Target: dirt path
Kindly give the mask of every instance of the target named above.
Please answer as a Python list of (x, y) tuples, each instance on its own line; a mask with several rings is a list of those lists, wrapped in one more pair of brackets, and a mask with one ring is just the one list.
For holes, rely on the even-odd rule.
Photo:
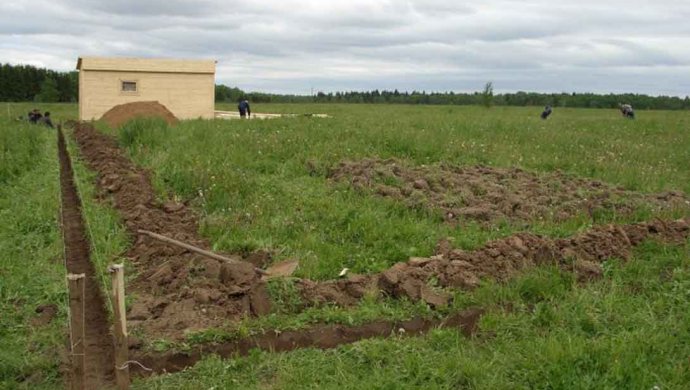
[(101, 389), (113, 384), (113, 348), (111, 335), (109, 329), (108, 318), (104, 301), (90, 256), (90, 249), (86, 231), (81, 211), (81, 202), (75, 186), (72, 167), (61, 129), (58, 133), (58, 153), (60, 168), (62, 226), (64, 241), (67, 271), (76, 274), (86, 273), (85, 294), (85, 326), (86, 330), (85, 361), (85, 385), (87, 389)]

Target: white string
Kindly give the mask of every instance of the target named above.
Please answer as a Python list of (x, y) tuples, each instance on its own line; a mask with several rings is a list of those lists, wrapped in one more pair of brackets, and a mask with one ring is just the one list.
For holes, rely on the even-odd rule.
[(148, 371), (153, 371), (153, 370), (145, 366), (141, 363), (137, 361), (132, 360), (128, 360), (130, 361), (126, 361), (121, 367), (115, 367), (119, 370), (123, 370), (126, 368), (128, 368), (130, 363), (133, 363), (139, 365), (143, 370)]
[[(92, 251), (95, 252), (90, 254), (95, 254), (96, 250), (95, 245), (95, 236), (84, 214), (82, 212), (82, 219), (87, 232), (88, 233), (90, 245), (89, 248), (94, 250)], [(75, 188), (79, 196), (81, 203), (82, 209), (83, 211), (84, 204), (83, 197), (81, 192), (78, 183), (82, 183), (73, 166), (77, 164), (72, 164), (72, 171)], [(105, 302), (110, 313), (114, 313), (113, 303), (110, 294), (105, 293)], [(95, 272), (99, 275), (96, 276), (101, 279), (101, 287), (104, 287), (106, 292), (107, 290), (108, 292), (107, 285), (106, 275), (100, 272)], [(65, 137), (65, 146), (72, 145), (71, 141), (67, 141), (67, 137)]]
[[(60, 214), (60, 228), (62, 236), (63, 256), (63, 261), (65, 272), (65, 276), (69, 273), (67, 263), (67, 257), (65, 240), (64, 210), (63, 206), (62, 183), (61, 179), (64, 173), (61, 166), (58, 171), (58, 178), (59, 188), (58, 192), (59, 196)], [(71, 349), (70, 352), (73, 352), (75, 345), (74, 341), (72, 325), (71, 322), (72, 314), (71, 310), (67, 310), (69, 327), (69, 333)], [(68, 291), (68, 308), (69, 306), (69, 283), (67, 277), (65, 277), (65, 282), (66, 291)], [(58, 160), (60, 160), (61, 151), (58, 144), (57, 150), (58, 154)], [(61, 128), (59, 128), (58, 136), (62, 135), (64, 140), (64, 134)]]

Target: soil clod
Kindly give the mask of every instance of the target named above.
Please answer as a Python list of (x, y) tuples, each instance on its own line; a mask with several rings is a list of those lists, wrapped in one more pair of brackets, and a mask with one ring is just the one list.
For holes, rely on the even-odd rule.
[(399, 200), (412, 207), (424, 206), (441, 211), (445, 221), (452, 222), (470, 220), (485, 224), (490, 224), (505, 220), (522, 222), (538, 220), (561, 221), (584, 213), (593, 218), (600, 212), (610, 212), (618, 214), (629, 214), (642, 207), (649, 208), (654, 212), (675, 209), (690, 210), (690, 198), (678, 191), (670, 191), (658, 194), (644, 194), (626, 190), (595, 180), (580, 178), (559, 171), (540, 175), (517, 168), (497, 168), (482, 166), (461, 167), (449, 165), (410, 167), (395, 159), (382, 160), (373, 158), (356, 161), (344, 161), (330, 171), (330, 178), (335, 181), (346, 181), (359, 190), (368, 190), (377, 195)]

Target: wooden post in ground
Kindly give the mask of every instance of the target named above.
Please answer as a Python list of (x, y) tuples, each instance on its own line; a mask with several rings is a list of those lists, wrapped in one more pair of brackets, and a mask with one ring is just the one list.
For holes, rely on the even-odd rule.
[(71, 384), (73, 390), (85, 390), (85, 317), (84, 296), (85, 274), (67, 274), (69, 294), (70, 326), (70, 348), (72, 367), (72, 379)]
[(129, 368), (127, 363), (128, 359), (128, 336), (126, 322), (125, 295), (124, 290), (124, 268), (123, 264), (116, 264), (108, 267), (111, 274), (112, 296), (112, 300), (114, 319), (115, 355), (115, 370), (117, 387), (121, 390), (125, 390), (129, 388), (130, 383)]

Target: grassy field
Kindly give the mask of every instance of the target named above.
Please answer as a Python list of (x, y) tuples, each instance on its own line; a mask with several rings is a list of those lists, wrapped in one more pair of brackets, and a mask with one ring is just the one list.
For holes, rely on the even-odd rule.
[[(539, 173), (562, 171), (643, 192), (690, 191), (690, 114), (685, 112), (641, 111), (635, 121), (625, 120), (614, 110), (558, 109), (548, 121), (539, 120), (540, 108), (496, 108), (429, 106), (343, 105), (252, 105), (256, 112), (329, 113), (333, 118), (294, 118), (242, 121), (186, 121), (172, 128), (155, 121), (135, 121), (120, 129), (100, 128), (117, 136), (134, 161), (152, 170), (159, 195), (189, 201), (201, 216), (201, 231), (219, 251), (267, 249), (278, 259), (297, 258), (301, 261), (300, 276), (332, 280), (344, 266), (355, 272), (376, 272), (411, 256), (430, 256), (438, 239), (449, 237), (456, 248), (476, 248), (490, 239), (528, 230), (551, 236), (565, 236), (590, 227), (593, 220), (582, 214), (561, 223), (552, 222), (449, 225), (436, 209), (413, 207), (327, 179), (329, 171), (341, 161), (373, 157), (396, 158), (410, 166), (464, 165), (515, 166)], [(636, 249), (631, 262), (606, 261), (604, 279), (583, 286), (572, 275), (553, 268), (535, 269), (502, 286), (488, 280), (473, 292), (456, 292), (451, 306), (435, 314), (425, 304), (386, 300), (365, 300), (353, 309), (325, 307), (298, 312), (289, 284), (273, 283), (271, 294), (280, 304), (272, 315), (242, 323), (229, 334), (216, 330), (189, 335), (189, 343), (214, 341), (263, 329), (295, 329), (317, 322), (356, 324), (378, 318), (401, 319), (415, 315), (434, 316), (476, 305), (487, 309), (476, 336), (467, 338), (451, 330), (436, 330), (423, 337), (365, 341), (328, 351), (302, 350), (279, 354), (256, 352), (247, 357), (221, 360), (212, 356), (182, 373), (137, 380), (135, 389), (307, 388), (639, 388), (684, 389), (690, 381), (690, 247), (678, 247), (649, 242)], [(17, 313), (1, 319), (0, 387), (59, 387), (58, 355), (66, 336), (64, 269), (58, 259), (62, 251), (58, 224), (58, 184), (54, 133), (10, 120), (33, 106), (9, 104), (0, 128), (3, 154), (0, 169), (0, 212), (4, 222), (0, 229), (0, 295), (3, 313)], [(112, 209), (93, 200), (92, 175), (79, 162), (75, 166), (98, 265), (112, 261), (125, 246), (122, 230)], [(48, 327), (38, 328), (29, 325), (35, 306), (56, 302), (60, 314)], [(656, 216), (641, 212), (625, 216), (606, 215), (600, 221), (629, 222)], [(75, 116), (75, 105), (50, 106), (57, 120)], [(159, 339), (160, 350), (172, 347)], [(22, 383), (36, 371), (42, 374)]]
[[(302, 117), (259, 121), (190, 121), (173, 128), (138, 122), (119, 131), (119, 137), (137, 162), (154, 170), (158, 190), (191, 202), (203, 213), (203, 233), (212, 239), (215, 249), (229, 251), (269, 249), (280, 258), (298, 258), (301, 262), (300, 275), (315, 279), (331, 279), (345, 266), (355, 272), (376, 272), (411, 256), (429, 256), (439, 238), (451, 237), (456, 247), (473, 248), (493, 238), (524, 230), (524, 226), (501, 225), (489, 230), (472, 224), (455, 228), (441, 222), (440, 212), (426, 208), (412, 209), (398, 202), (355, 191), (348, 184), (334, 184), (325, 179), (329, 170), (343, 160), (356, 160), (369, 157), (397, 158), (412, 166), (448, 163), (456, 165), (481, 164), (499, 167), (517, 166), (538, 172), (564, 171), (640, 191), (653, 192), (672, 189), (690, 192), (689, 115), (684, 112), (642, 112), (636, 121), (625, 120), (614, 110), (559, 109), (549, 121), (539, 120), (537, 109), (521, 108), (440, 107), (340, 105), (284, 106), (257, 106), (256, 111), (287, 112), (327, 112), (334, 117), (327, 119)], [(566, 235), (590, 225), (591, 219), (582, 217), (561, 224), (533, 223), (527, 229), (547, 235)], [(637, 218), (652, 217), (641, 213)], [(623, 221), (632, 219), (611, 217)]]
[[(212, 240), (215, 249), (227, 251), (269, 249), (280, 258), (298, 258), (301, 262), (300, 276), (331, 280), (343, 266), (358, 272), (376, 272), (411, 256), (430, 256), (438, 239), (450, 236), (456, 247), (474, 248), (493, 238), (525, 230), (560, 237), (588, 228), (593, 221), (583, 216), (560, 223), (505, 224), (487, 227), (469, 223), (456, 227), (443, 223), (438, 212), (425, 208), (417, 209), (327, 180), (328, 171), (340, 161), (374, 157), (394, 157), (411, 166), (445, 164), (466, 165), (515, 166), (541, 173), (563, 171), (643, 192), (674, 190), (690, 192), (689, 115), (683, 112), (642, 112), (636, 121), (623, 120), (615, 110), (559, 110), (550, 120), (541, 122), (535, 109), (521, 108), (433, 107), (389, 106), (256, 106), (257, 112), (329, 113), (328, 119), (302, 117), (265, 121), (185, 122), (173, 129), (156, 122), (140, 121), (113, 132), (137, 162), (154, 170), (159, 194), (192, 202), (202, 216), (202, 232)], [(552, 269), (536, 270), (502, 287), (488, 282), (472, 293), (456, 293), (451, 311), (475, 305), (488, 308), (479, 336), (471, 340), (442, 329), (422, 338), (368, 341), (330, 351), (303, 350), (284, 354), (256, 353), (246, 358), (222, 360), (211, 357), (184, 373), (138, 382), (139, 388), (263, 388), (654, 388), (683, 388), (690, 380), (690, 350), (684, 341), (689, 336), (688, 295), (690, 257), (687, 247), (671, 248), (651, 243), (637, 250), (631, 264), (624, 266), (614, 260), (607, 263), (605, 279), (585, 287), (575, 283), (571, 276)], [(364, 302), (354, 309), (321, 308), (294, 315), (289, 309), (245, 325), (263, 329), (300, 327), (315, 321), (357, 323), (378, 317), (403, 318), (415, 314), (429, 315), (422, 306), (403, 302)], [(654, 216), (642, 213), (625, 217), (609, 216), (602, 221), (629, 222)], [(214, 340), (214, 332), (201, 340)]]
[[(61, 387), (60, 366), (67, 339), (66, 320), (66, 287), (61, 234), (59, 227), (59, 185), (55, 131), (42, 127), (34, 126), (0, 115), (0, 221), (0, 327), (0, 388), (52, 389)], [(41, 305), (52, 305), (57, 311), (51, 322), (36, 324), (36, 320), (40, 317), (35, 311)], [(74, 105), (64, 106), (55, 105), (50, 107), (57, 117), (68, 117), (74, 112)], [(10, 109), (28, 110), (29, 105), (11, 105)]]

